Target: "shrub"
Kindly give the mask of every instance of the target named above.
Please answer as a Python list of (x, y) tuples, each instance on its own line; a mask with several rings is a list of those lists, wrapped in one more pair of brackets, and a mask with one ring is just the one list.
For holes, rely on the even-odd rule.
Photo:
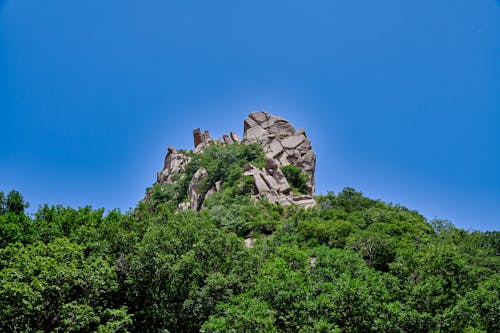
[(309, 180), (309, 175), (302, 172), (302, 171), (298, 166), (291, 165), (281, 167), (281, 170), (287, 179), (293, 191), (303, 194), (307, 194), (307, 183)]

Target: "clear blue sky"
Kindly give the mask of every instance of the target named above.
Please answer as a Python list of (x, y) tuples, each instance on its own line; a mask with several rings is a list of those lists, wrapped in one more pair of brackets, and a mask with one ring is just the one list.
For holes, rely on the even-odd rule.
[(107, 0), (67, 1), (0, 0), (0, 187), (4, 192), (17, 188), (36, 209), (42, 203), (128, 209), (144, 196), (144, 189), (155, 181), (156, 173), (162, 167), (167, 145), (191, 149), (193, 128), (209, 129), (215, 137), (231, 130), (242, 132), (242, 121), (250, 111), (263, 110), (290, 120), (297, 127), (305, 127), (318, 157), (317, 176), (318, 192), (337, 191), (348, 185), (370, 196), (416, 209), (429, 218), (447, 218), (463, 229), (500, 230), (500, 3), (496, 0), (431, 0), (409, 1), (393, 0), (257, 1), (149, 1)]

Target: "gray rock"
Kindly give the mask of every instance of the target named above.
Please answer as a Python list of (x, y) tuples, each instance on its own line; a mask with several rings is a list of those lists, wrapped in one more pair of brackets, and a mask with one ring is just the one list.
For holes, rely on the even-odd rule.
[(255, 186), (256, 186), (258, 193), (263, 193), (269, 190), (269, 187), (263, 178), (260, 173), (255, 173), (257, 174), (253, 174)]
[(226, 134), (223, 135), (223, 140), (225, 144), (232, 144), (233, 142), (233, 140)]
[(191, 209), (195, 210), (199, 210), (203, 202), (205, 195), (201, 187), (201, 183), (208, 178), (208, 174), (205, 168), (202, 167), (195, 172), (189, 184), (188, 189), (188, 196), (190, 200)]
[(293, 201), (289, 196), (281, 196), (278, 203), (283, 206), (289, 206), (295, 203)]
[(315, 206), (316, 205), (316, 201), (309, 195), (295, 195), (291, 197), (294, 203), (304, 208), (311, 208)]
[(281, 144), (284, 148), (289, 149), (294, 149), (298, 147), (301, 143), (303, 143), (306, 138), (305, 135), (301, 134), (302, 135), (295, 136), (291, 136), (286, 138), (281, 141)]
[(252, 248), (256, 242), (256, 239), (254, 238), (247, 238), (244, 240), (244, 244), (245, 248)]
[(249, 143), (261, 142), (266, 139), (267, 132), (261, 127), (259, 126), (255, 126), (246, 131), (244, 137)]
[(260, 193), (259, 197), (267, 200), (272, 203), (279, 203), (280, 199), (280, 195), (279, 194), (276, 190), (272, 189), (269, 190), (261, 193)]
[(177, 210), (180, 211), (186, 211), (190, 209), (191, 207), (191, 206), (190, 202), (185, 202), (187, 201), (179, 203)]
[(269, 188), (272, 189), (278, 190), (279, 185), (277, 181), (270, 175), (266, 172), (261, 172), (261, 176), (264, 180)]
[(254, 127), (258, 125), (258, 123), (250, 117), (248, 117), (244, 122), (244, 132), (245, 132), (249, 129)]
[(272, 158), (273, 158), (283, 152), (283, 147), (281, 143), (277, 140), (273, 140), (269, 146), (268, 150), (266, 155)]
[(177, 175), (185, 172), (185, 167), (190, 160), (190, 157), (189, 157), (177, 152), (174, 147), (169, 147), (168, 152), (165, 158), (164, 167), (162, 171), (158, 173), (157, 178), (157, 183), (163, 183), (172, 181), (175, 177)]
[(253, 119), (256, 123), (261, 124), (265, 123), (270, 117), (270, 116), (268, 113), (264, 112), (254, 112), (250, 114), (249, 117)]
[(284, 120), (278, 120), (271, 126), (270, 126), (268, 130), (270, 134), (276, 134), (280, 136), (281, 137), (286, 137), (294, 134), (295, 130), (292, 125), (288, 122)]
[(211, 138), (210, 134), (208, 130), (205, 130), (203, 135), (204, 143), (208, 143), (211, 139)]
[(245, 164), (244, 171), (248, 171), (252, 170), (257, 169), (255, 166), (250, 163), (249, 162), (246, 166)]
[(289, 155), (285, 152), (283, 152), (280, 156), (279, 154), (278, 160), (281, 166), (286, 166), (291, 164), (288, 159), (289, 157)]
[(316, 206), (316, 201), (313, 199), (307, 199), (309, 200), (305, 200), (294, 202), (298, 205), (304, 208), (309, 209), (307, 208), (312, 208)]
[(233, 141), (238, 143), (242, 141), (241, 140), (237, 133), (233, 132), (230, 132), (230, 136)]
[(264, 167), (268, 170), (274, 170), (279, 168), (279, 164), (275, 159), (269, 158), (268, 158), (266, 162), (266, 167)]

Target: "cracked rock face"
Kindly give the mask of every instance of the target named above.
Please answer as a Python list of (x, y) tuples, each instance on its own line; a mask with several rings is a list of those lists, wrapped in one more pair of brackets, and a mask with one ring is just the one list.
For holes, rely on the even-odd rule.
[(168, 152), (165, 158), (164, 167), (162, 171), (157, 174), (157, 182), (160, 183), (172, 182), (176, 176), (185, 172), (185, 166), (190, 162), (190, 157), (176, 151), (176, 149), (170, 146), (168, 149)]
[(303, 129), (296, 130), (290, 123), (282, 118), (271, 115), (265, 112), (252, 112), (244, 122), (244, 128), (243, 143), (257, 143), (263, 147), (267, 158), (272, 159), (278, 162), (279, 166), (296, 165), (309, 175), (310, 179), (307, 185), (309, 195), (313, 195), (315, 191), (315, 184), (314, 177), (316, 161), (316, 155), (312, 149), (311, 144)]
[[(265, 168), (259, 169), (250, 164), (245, 167), (244, 176), (253, 176), (255, 188), (252, 196), (259, 199), (264, 198), (271, 202), (285, 206), (295, 204), (307, 208), (315, 206), (313, 197), (315, 190), (315, 183), (314, 179), (316, 156), (303, 129), (296, 130), (289, 122), (282, 118), (271, 115), (265, 112), (252, 112), (244, 122), (243, 140), (235, 133), (225, 134), (221, 139), (212, 139), (208, 130), (203, 132), (198, 128), (193, 131), (194, 147), (193, 153), (201, 153), (209, 144), (220, 144), (225, 145), (235, 143), (251, 144), (256, 143), (262, 147), (266, 155), (267, 159)], [(188, 202), (180, 203), (179, 210), (189, 209), (198, 210), (204, 206), (204, 200), (221, 189), (221, 183), (219, 182), (205, 194), (200, 186), (209, 176), (205, 168), (200, 168), (195, 173), (189, 184), (188, 193)], [(157, 174), (157, 182), (161, 184), (176, 182), (185, 172), (186, 166), (192, 158), (169, 146), (163, 170)], [(307, 184), (307, 194), (303, 195), (293, 194), (287, 179), (279, 167), (293, 165), (297, 166), (305, 173), (309, 175), (309, 180)]]

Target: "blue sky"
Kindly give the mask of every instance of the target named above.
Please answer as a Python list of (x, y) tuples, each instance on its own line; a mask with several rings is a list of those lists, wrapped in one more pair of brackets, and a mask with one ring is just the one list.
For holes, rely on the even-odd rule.
[(266, 1), (150, 1), (108, 0), (66, 1), (0, 0), (0, 190), (18, 189), (35, 209), (42, 203), (128, 209), (140, 200), (161, 168), (167, 145), (191, 149), (193, 128), (209, 129), (214, 137), (234, 129), (241, 134), (243, 120), (251, 111), (266, 110), (306, 129), (318, 157), (317, 180), (318, 192), (337, 191), (348, 185), (370, 196), (416, 209), (429, 218), (447, 218), (463, 229), (500, 230), (500, 3), (494, 0)]

